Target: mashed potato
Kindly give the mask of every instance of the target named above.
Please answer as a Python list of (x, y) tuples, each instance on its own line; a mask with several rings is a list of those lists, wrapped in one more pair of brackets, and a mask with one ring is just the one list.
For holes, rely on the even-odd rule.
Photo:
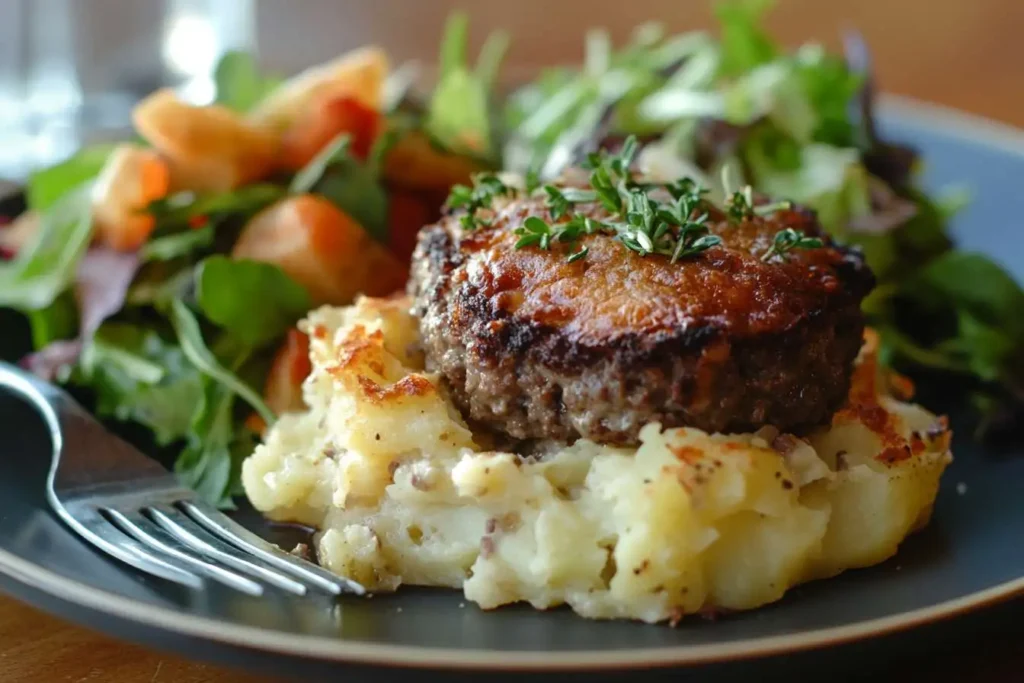
[(243, 467), (244, 488), (253, 504), (271, 518), (315, 525), (321, 564), (376, 591), (391, 591), (404, 584), (462, 588), (466, 597), (486, 609), (523, 600), (541, 609), (566, 603), (584, 617), (674, 621), (689, 613), (753, 608), (780, 598), (791, 585), (886, 560), (909, 533), (927, 524), (942, 472), (951, 459), (947, 423), (919, 407), (894, 399), (876, 364), (876, 345), (870, 336), (859, 359), (848, 406), (835, 415), (831, 426), (802, 439), (767, 428), (755, 434), (713, 435), (694, 429), (645, 426), (639, 448), (610, 447), (583, 440), (531, 458), (487, 448), (485, 436), (473, 434), (417, 353), (417, 327), (406, 300), (362, 299), (352, 307), (315, 310), (302, 325), (310, 337), (313, 372), (303, 388), (308, 412), (283, 416)]

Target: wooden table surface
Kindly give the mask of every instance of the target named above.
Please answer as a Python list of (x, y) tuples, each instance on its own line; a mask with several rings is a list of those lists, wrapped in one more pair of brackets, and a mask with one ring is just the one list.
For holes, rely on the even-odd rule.
[[(842, 26), (859, 26), (873, 47), (882, 86), (887, 90), (945, 104), (1024, 127), (1024, 3), (1020, 0), (847, 0), (843, 3), (819, 0), (782, 0), (770, 24), (790, 44), (812, 36), (832, 39)], [(0, 681), (7, 683), (47, 683), (51, 681), (93, 681), (109, 683), (252, 683), (270, 680), (237, 673), (124, 644), (58, 620), (0, 596)], [(988, 643), (985, 647), (945, 648), (898, 675), (916, 681), (1024, 681), (1024, 629)], [(542, 60), (563, 56), (564, 47), (552, 42), (551, 32), (537, 37), (515, 27), (528, 27), (537, 12), (567, 16), (565, 6), (577, 3), (520, 0), (512, 17), (496, 3), (475, 3), (476, 27), (510, 22), (520, 46), (515, 54)], [(565, 24), (574, 27), (594, 23), (626, 27), (648, 17), (674, 17), (669, 23), (682, 26), (707, 22), (707, 11), (702, 0), (693, 0), (685, 16), (678, 16), (682, 0), (633, 0), (629, 2), (590, 0), (585, 22)], [(306, 11), (316, 15), (350, 12), (372, 23), (376, 12), (385, 17), (400, 9), (426, 15), (424, 22), (437, 24), (450, 6), (467, 4), (444, 0), (407, 3), (403, 0), (383, 0), (330, 3), (324, 1), (288, 5), (292, 21), (299, 22)], [(433, 48), (415, 42), (434, 38), (412, 28), (424, 25), (413, 17), (401, 24), (374, 23), (369, 34), (387, 41), (390, 29), (395, 44), (408, 51), (432, 53)], [(318, 50), (321, 57), (329, 57), (338, 43), (328, 43)], [(562, 35), (576, 42), (575, 28)]]

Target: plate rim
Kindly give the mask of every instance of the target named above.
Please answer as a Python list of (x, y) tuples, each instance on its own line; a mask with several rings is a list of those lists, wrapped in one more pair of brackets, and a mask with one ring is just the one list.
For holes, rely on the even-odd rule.
[[(607, 651), (569, 650), (559, 652), (446, 648), (361, 642), (335, 637), (301, 635), (234, 624), (140, 602), (66, 577), (0, 548), (0, 572), (18, 583), (74, 606), (145, 626), (230, 647), (261, 650), (266, 653), (331, 662), (383, 666), (509, 671), (553, 671), (698, 665), (758, 658), (842, 644), (906, 630), (952, 617), (1024, 595), (1024, 575), (974, 593), (902, 613), (806, 632), (739, 640), (727, 643), (695, 644)], [(880, 99), (885, 113), (928, 129), (1024, 158), (1024, 129), (938, 104), (887, 94)]]

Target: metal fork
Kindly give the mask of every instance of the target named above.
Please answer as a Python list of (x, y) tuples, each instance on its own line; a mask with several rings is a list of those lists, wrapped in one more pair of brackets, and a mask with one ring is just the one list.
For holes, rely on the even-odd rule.
[(200, 499), (160, 465), (110, 433), (65, 392), (12, 365), (0, 361), (0, 386), (27, 400), (44, 418), (52, 441), (53, 457), (46, 484), (47, 499), (58, 516), (83, 538), (114, 557), (142, 571), (199, 590), (207, 579), (254, 596), (261, 596), (268, 584), (298, 596), (313, 588), (336, 596), (343, 593), (364, 594), (363, 587), (277, 548)]

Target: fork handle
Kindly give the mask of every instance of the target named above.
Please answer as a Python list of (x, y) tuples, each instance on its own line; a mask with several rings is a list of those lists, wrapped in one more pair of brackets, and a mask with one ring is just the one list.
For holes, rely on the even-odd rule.
[(59, 440), (60, 436), (61, 414), (68, 411), (82, 411), (81, 407), (63, 391), (15, 365), (0, 360), (0, 387), (7, 389), (32, 405), (46, 422), (51, 438)]
[(109, 432), (65, 391), (12, 364), (0, 361), (0, 388), (5, 388), (31, 405), (45, 421), (53, 450), (53, 459), (48, 480), (49, 488), (77, 487), (113, 483), (119, 481), (136, 481), (145, 476), (167, 476), (167, 471), (158, 464)]

